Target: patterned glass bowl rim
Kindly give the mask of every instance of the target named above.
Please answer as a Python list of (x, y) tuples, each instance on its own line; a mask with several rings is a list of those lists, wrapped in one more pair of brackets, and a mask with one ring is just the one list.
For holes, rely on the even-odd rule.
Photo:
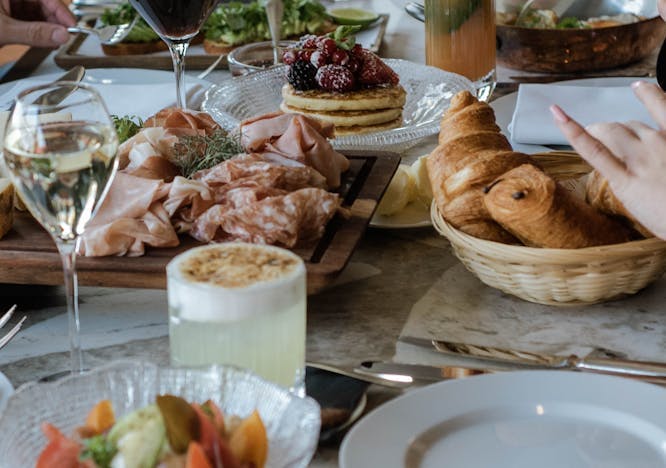
[[(404, 126), (390, 130), (360, 135), (340, 136), (331, 141), (336, 149), (378, 149), (402, 151), (418, 143), (421, 139), (439, 132), (439, 123), (443, 112), (447, 109), (451, 98), (456, 92), (466, 90), (476, 94), (475, 85), (468, 79), (460, 75), (429, 66), (400, 59), (382, 59), (400, 75), (401, 84), (407, 92), (404, 116), (407, 121), (415, 120)], [(278, 111), (281, 98), (279, 90), (284, 82), (285, 65), (231, 79), (211, 86), (206, 92), (202, 106), (202, 110), (209, 113), (224, 129), (231, 130), (237, 127), (240, 121), (260, 114)], [(228, 102), (228, 96), (235, 95), (249, 98), (254, 97), (263, 107), (256, 110), (232, 107)]]
[(41, 422), (50, 422), (67, 435), (84, 422), (85, 416), (95, 402), (105, 398), (111, 399), (117, 415), (121, 416), (133, 410), (154, 402), (156, 394), (172, 393), (191, 401), (202, 402), (210, 398), (218, 403), (225, 414), (235, 414), (244, 418), (257, 408), (265, 424), (269, 441), (268, 467), (306, 467), (311, 459), (317, 446), (320, 427), (320, 408), (317, 402), (309, 397), (300, 398), (286, 389), (263, 379), (249, 371), (231, 366), (216, 366), (193, 368), (159, 366), (153, 363), (130, 360), (118, 360), (79, 375), (71, 375), (53, 382), (31, 382), (23, 385), (12, 395), (0, 417), (0, 467), (4, 468), (10, 460), (14, 466), (33, 466), (46, 441), (40, 429)]

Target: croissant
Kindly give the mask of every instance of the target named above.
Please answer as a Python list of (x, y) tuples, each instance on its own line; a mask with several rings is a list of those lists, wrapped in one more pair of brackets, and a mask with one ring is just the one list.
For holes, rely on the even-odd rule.
[(427, 166), (436, 205), (443, 217), (453, 226), (466, 233), (479, 238), (508, 243), (516, 242), (516, 239), (491, 218), (483, 202), (483, 188), (505, 172), (530, 161), (529, 155), (514, 152), (509, 142), (496, 125), (494, 111), (488, 104), (478, 101), (471, 93), (464, 91), (454, 96), (449, 108), (442, 118), (438, 147), (427, 157)]
[(612, 191), (607, 180), (596, 170), (590, 173), (586, 186), (586, 199), (593, 207), (602, 212), (611, 215), (620, 217), (626, 220), (631, 227), (647, 238), (655, 236), (632, 216)]
[(555, 182), (556, 181), (532, 164), (525, 164), (505, 173), (488, 187), (484, 199), (485, 206), (494, 219), (526, 245), (536, 247), (572, 249), (625, 242), (631, 240), (630, 232), (622, 224), (599, 212)]

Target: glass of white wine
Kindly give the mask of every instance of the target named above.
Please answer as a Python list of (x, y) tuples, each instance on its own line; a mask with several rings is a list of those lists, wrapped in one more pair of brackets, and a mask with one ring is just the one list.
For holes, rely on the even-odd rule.
[(118, 140), (114, 126), (104, 103), (98, 93), (92, 87), (72, 82), (58, 82), (27, 89), (19, 94), (8, 120), (3, 141), (5, 165), (19, 196), (39, 223), (48, 231), (55, 241), (62, 260), (69, 322), (69, 335), (72, 373), (80, 373), (83, 369), (80, 335), (76, 265), (76, 251), (77, 241), (107, 192), (117, 167), (117, 154)]

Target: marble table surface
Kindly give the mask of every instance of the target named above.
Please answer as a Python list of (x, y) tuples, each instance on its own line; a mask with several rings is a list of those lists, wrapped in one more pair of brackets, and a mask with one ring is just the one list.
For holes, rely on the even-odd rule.
[[(396, 351), (396, 341), (406, 323), (415, 304), (426, 295), (447, 271), (458, 264), (447, 241), (429, 227), (415, 229), (369, 229), (351, 259), (350, 263), (333, 286), (308, 299), (307, 360), (352, 366), (369, 359), (392, 360)], [(80, 291), (82, 330), (85, 364), (90, 367), (121, 358), (144, 359), (163, 364), (168, 363), (166, 292), (161, 290), (121, 289), (82, 287)], [(68, 362), (64, 295), (61, 287), (0, 285), (0, 310), (14, 303), (19, 304), (20, 313), (29, 315), (23, 331), (5, 348), (0, 351), (0, 369), (15, 386), (67, 368)], [(419, 62), (424, 62), (423, 26), (405, 14), (400, 7), (404, 2), (375, 0), (336, 2), (342, 5), (359, 5), (391, 14), (381, 56), (403, 58)], [(315, 467), (337, 467), (338, 449), (334, 446), (320, 448), (311, 464)], [(645, 75), (654, 69), (655, 54), (644, 61), (623, 69), (608, 71), (607, 75)], [(436, 139), (432, 137), (402, 155), (407, 163), (434, 148)], [(369, 409), (399, 393), (372, 386), (369, 392)], [(36, 70), (35, 75), (58, 71), (51, 56)], [(498, 68), (499, 81), (510, 81), (510, 77), (525, 73)], [(208, 79), (217, 82), (228, 78), (228, 72), (214, 72)]]

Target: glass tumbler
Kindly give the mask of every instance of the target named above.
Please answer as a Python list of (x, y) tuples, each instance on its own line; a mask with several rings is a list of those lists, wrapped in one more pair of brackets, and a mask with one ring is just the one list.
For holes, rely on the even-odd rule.
[(425, 22), (426, 64), (465, 76), (475, 83), (479, 99), (488, 100), (495, 86), (496, 80), (495, 67), (496, 57), (495, 0), (425, 0)]
[(305, 344), (306, 320), (306, 270), (302, 259), (288, 250), (270, 246), (231, 242), (194, 248), (178, 255), (167, 266), (170, 350), (172, 365), (199, 366), (214, 364), (228, 364), (249, 369), (266, 379), (288, 388), (297, 395), (304, 395)]

